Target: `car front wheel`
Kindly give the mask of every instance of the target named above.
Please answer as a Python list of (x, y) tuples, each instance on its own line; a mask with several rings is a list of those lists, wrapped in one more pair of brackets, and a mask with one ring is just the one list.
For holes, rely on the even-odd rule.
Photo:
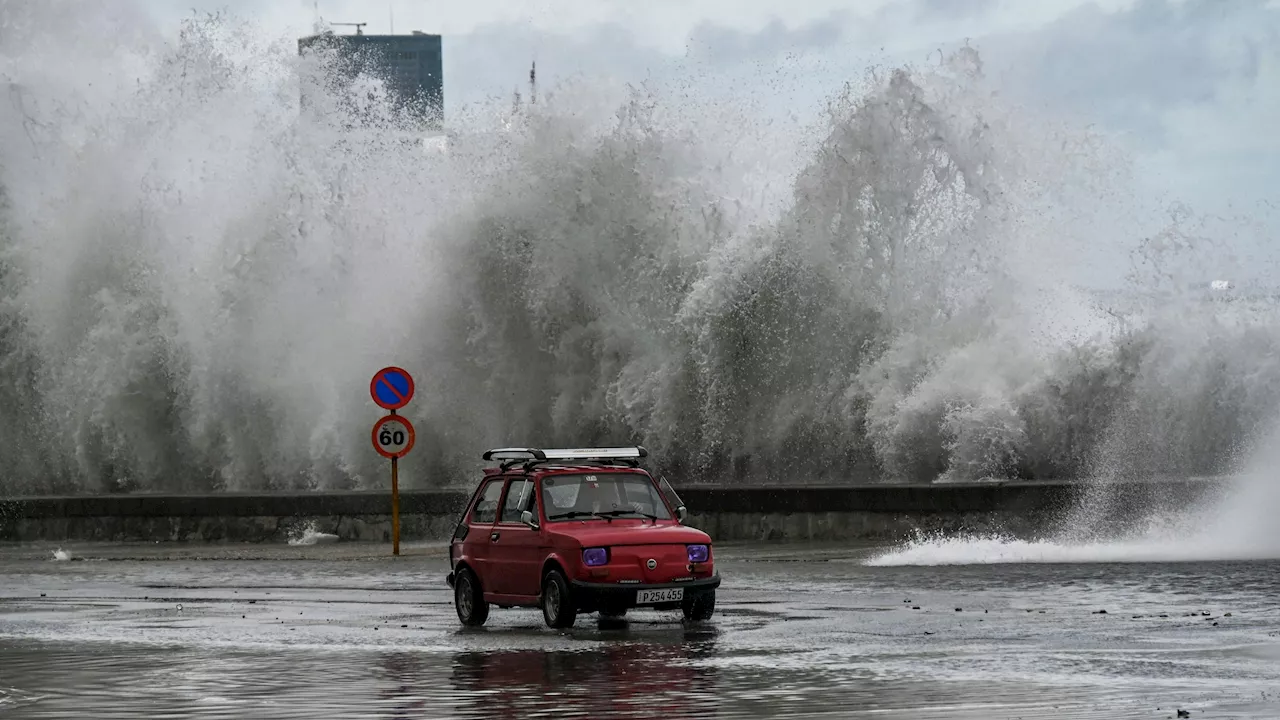
[(571, 598), (569, 586), (562, 573), (552, 568), (544, 578), (542, 596), (542, 608), (546, 624), (550, 627), (559, 629), (572, 627), (576, 619), (576, 609)]
[(682, 608), (685, 619), (693, 621), (703, 621), (708, 620), (712, 617), (715, 606), (715, 590), (686, 597), (682, 603)]
[(473, 627), (484, 625), (489, 613), (489, 605), (484, 599), (482, 590), (474, 573), (468, 568), (462, 568), (456, 575), (454, 584), (455, 606), (459, 619), (463, 625)]

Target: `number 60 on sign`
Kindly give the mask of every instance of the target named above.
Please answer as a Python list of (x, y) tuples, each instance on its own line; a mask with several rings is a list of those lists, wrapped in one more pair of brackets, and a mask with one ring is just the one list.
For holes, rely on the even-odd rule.
[(406, 417), (398, 415), (388, 415), (378, 420), (373, 427), (372, 436), (373, 445), (377, 452), (385, 457), (394, 459), (406, 456), (414, 445), (415, 437), (414, 428)]

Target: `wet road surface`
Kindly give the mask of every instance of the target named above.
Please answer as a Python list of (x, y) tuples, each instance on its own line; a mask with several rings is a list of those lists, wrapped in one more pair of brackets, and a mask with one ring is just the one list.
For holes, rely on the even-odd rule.
[(484, 629), (463, 630), (453, 613), (443, 546), (408, 546), (398, 559), (383, 545), (337, 544), (309, 546), (76, 546), (67, 561), (54, 561), (53, 546), (0, 546), (0, 718), (430, 718), (649, 717), (680, 718), (807, 717), (854, 718), (1164, 718), (1186, 709), (1192, 718), (1280, 718), (1280, 563), (985, 565), (938, 567), (864, 567), (865, 548), (726, 546), (718, 552), (724, 582), (712, 622), (685, 625), (676, 613), (632, 612), (625, 623), (604, 626), (589, 614), (570, 632), (548, 630), (536, 610), (494, 610)]

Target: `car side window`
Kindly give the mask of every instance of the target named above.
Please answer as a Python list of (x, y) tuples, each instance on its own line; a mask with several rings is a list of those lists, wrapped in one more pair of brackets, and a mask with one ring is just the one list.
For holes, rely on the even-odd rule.
[(501, 516), (501, 522), (508, 523), (518, 523), (522, 512), (527, 509), (532, 509), (531, 499), (533, 488), (533, 481), (527, 478), (520, 478), (510, 481)]
[(502, 480), (496, 479), (489, 481), (483, 489), (472, 512), (472, 522), (484, 524), (493, 523), (497, 516), (498, 505), (503, 486)]

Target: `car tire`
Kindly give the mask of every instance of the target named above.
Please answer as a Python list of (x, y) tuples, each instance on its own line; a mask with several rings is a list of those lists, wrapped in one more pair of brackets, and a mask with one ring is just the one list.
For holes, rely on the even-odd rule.
[(682, 608), (685, 619), (692, 621), (705, 621), (710, 619), (714, 613), (715, 603), (715, 590), (686, 597), (682, 602)]
[(545, 621), (548, 627), (559, 629), (569, 628), (573, 626), (576, 620), (577, 612), (572, 599), (569, 586), (560, 570), (552, 569), (544, 577), (541, 604)]
[(456, 574), (454, 584), (455, 608), (459, 619), (464, 626), (475, 627), (483, 625), (487, 619), (489, 612), (489, 604), (484, 600), (483, 592), (477, 577), (469, 568), (463, 568)]

